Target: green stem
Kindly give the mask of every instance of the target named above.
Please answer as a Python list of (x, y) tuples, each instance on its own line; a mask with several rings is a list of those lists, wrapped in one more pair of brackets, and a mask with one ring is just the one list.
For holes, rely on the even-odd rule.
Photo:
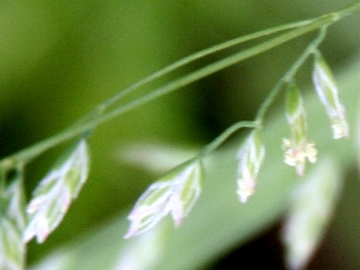
[(123, 98), (129, 94), (150, 82), (167, 74), (177, 69), (197, 60), (218, 52), (240, 44), (248, 41), (256, 39), (276, 33), (287, 30), (303, 26), (313, 21), (314, 20), (306, 20), (279, 26), (264, 30), (244, 36), (236, 38), (214, 46), (195, 53), (180, 60), (158, 71), (143, 79), (123, 90), (114, 96), (97, 106), (97, 111), (102, 112), (110, 106)]
[(284, 83), (292, 82), (294, 76), (309, 56), (316, 51), (318, 47), (325, 38), (327, 26), (322, 27), (320, 32), (316, 39), (309, 44), (301, 55), (294, 63), (290, 68), (287, 73), (283, 76), (272, 90), (267, 98), (263, 104), (260, 108), (257, 116), (255, 121), (244, 121), (236, 123), (231, 126), (223, 132), (202, 150), (199, 153), (198, 157), (203, 157), (217, 148), (222, 144), (233, 134), (237, 131), (242, 128), (261, 128), (262, 123), (266, 112), (269, 108), (279, 93)]
[(255, 121), (242, 121), (234, 124), (228, 128), (210, 143), (203, 148), (198, 155), (198, 157), (203, 157), (217, 148), (222, 144), (233, 134), (237, 131), (242, 128), (257, 128), (259, 124)]
[(331, 15), (322, 17), (302, 27), (287, 32), (260, 44), (247, 49), (218, 61), (182, 77), (141, 97), (126, 104), (103, 115), (102, 118), (106, 121), (109, 119), (134, 109), (173, 91), (190, 84), (214, 73), (235, 64), (271, 49), (307, 33), (317, 29), (334, 21), (335, 16), (331, 14)]
[[(329, 14), (313, 20), (309, 21), (302, 26), (287, 32), (260, 44), (213, 63), (178, 79), (145, 95), (102, 115), (98, 114), (94, 117), (86, 118), (84, 120), (73, 125), (61, 132), (32, 146), (24, 149), (0, 161), (0, 170), (6, 171), (14, 166), (18, 164), (24, 165), (47, 150), (66, 141), (82, 134), (113, 118), (136, 108), (157, 98), (205, 77), (218, 71), (261, 53), (269, 50), (286, 42), (317, 29), (335, 22), (343, 17), (360, 9), (360, 2), (337, 13)], [(208, 54), (222, 49), (221, 45), (218, 45), (221, 47), (209, 49), (206, 53), (206, 50), (199, 54), (180, 61), (165, 69), (156, 74), (150, 76), (117, 96), (109, 100), (97, 108), (100, 112), (105, 109), (108, 105), (118, 100), (128, 93), (140, 86), (189, 62), (195, 60)], [(242, 38), (245, 40), (266, 35), (266, 30), (252, 37)], [(262, 106), (262, 111), (266, 111), (268, 105)], [(231, 46), (231, 42), (222, 47)]]
[(337, 17), (338, 15), (338, 20), (343, 19), (345, 17), (350, 15), (359, 10), (360, 10), (360, 2), (354, 4), (352, 4), (345, 8), (339, 11), (334, 13)]
[[(269, 35), (279, 32), (303, 26), (317, 20), (315, 19), (311, 20), (306, 20), (288, 24), (271, 28), (247, 35), (242, 37), (236, 38), (214, 46), (201, 51), (197, 52), (178, 61), (160, 70), (141, 80), (120, 92), (114, 96), (104, 102), (97, 107), (97, 111), (101, 112), (107, 109), (111, 105), (120, 100), (135, 90), (150, 82), (171, 72), (179, 68), (197, 60), (204, 57), (251, 40), (252, 40)], [(333, 22), (341, 19), (359, 10), (360, 8), (360, 3), (356, 3), (349, 6), (345, 8), (340, 11), (327, 15), (322, 17), (333, 16)]]
[(326, 26), (320, 29), (321, 30), (318, 36), (315, 40), (311, 42), (301, 55), (290, 68), (286, 74), (282, 77), (274, 88), (273, 88), (268, 97), (260, 108), (257, 116), (255, 121), (244, 121), (236, 123), (231, 126), (223, 132), (209, 144), (199, 153), (199, 157), (203, 157), (217, 148), (231, 136), (235, 132), (242, 128), (261, 128), (262, 122), (266, 112), (269, 108), (279, 93), (283, 84), (292, 81), (294, 76), (309, 56), (311, 54), (315, 52), (325, 37), (326, 33)]
[(114, 104), (143, 86), (155, 80), (168, 74), (173, 71), (191, 63), (197, 60), (205, 57), (215, 53), (246, 42), (263, 37), (287, 30), (303, 26), (310, 23), (316, 19), (311, 20), (307, 20), (291, 23), (284, 25), (278, 26), (253, 33), (243, 36), (218, 44), (214, 46), (195, 53), (184, 58), (156, 72), (128, 87), (118, 93), (97, 106), (96, 108), (87, 115), (79, 120), (76, 124), (81, 125), (85, 122), (104, 113), (104, 111)]
[(323, 26), (320, 31), (319, 35), (308, 45), (304, 51), (300, 56), (292, 65), (282, 78), (281, 78), (270, 92), (270, 93), (264, 102), (259, 109), (256, 118), (257, 121), (262, 122), (266, 113), (276, 98), (279, 94), (284, 84), (291, 82), (298, 71), (310, 55), (314, 53), (317, 49), (326, 36), (327, 26)]

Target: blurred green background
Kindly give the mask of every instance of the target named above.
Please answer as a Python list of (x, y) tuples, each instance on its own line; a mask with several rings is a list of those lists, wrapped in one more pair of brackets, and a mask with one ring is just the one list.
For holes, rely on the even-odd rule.
[[(56, 133), (75, 121), (105, 99), (147, 75), (189, 54), (226, 40), (285, 23), (310, 18), (334, 11), (353, 2), (344, 0), (314, 1), (243, 1), (237, 0), (145, 1), (86, 0), (60, 1), (5, 1), (0, 2), (0, 155), (3, 157)], [(311, 39), (310, 34), (233, 67), (226, 69), (181, 90), (144, 106), (100, 126), (91, 137), (91, 173), (89, 179), (61, 225), (43, 245), (30, 244), (28, 254), (30, 264), (38, 261), (55, 248), (96, 230), (100, 225), (110, 223), (117, 216), (126, 214), (136, 199), (147, 186), (160, 175), (126, 163), (122, 157), (123, 150), (137, 142), (160, 143), (182, 147), (197, 147), (208, 142), (235, 121), (253, 119), (257, 109), (269, 91)], [(342, 163), (350, 168), (344, 194), (349, 190), (349, 196), (343, 195), (335, 220), (330, 228), (329, 234), (315, 259), (312, 269), (325, 269), (322, 263), (331, 261), (331, 269), (360, 269), (360, 262), (358, 258), (360, 217), (356, 213), (360, 201), (354, 190), (358, 188), (354, 154)], [(281, 208), (270, 218), (265, 220), (258, 232), (241, 240), (230, 239), (222, 246), (214, 247), (214, 255), (201, 260), (198, 264), (205, 269), (227, 269), (220, 262), (225, 256), (239, 263), (249, 256), (267, 259), (277, 267), (282, 263), (281, 245), (277, 242)], [(348, 69), (349, 63), (358, 60), (360, 37), (358, 33), (359, 15), (355, 14), (330, 28), (328, 36), (321, 49), (336, 74)], [(57, 156), (68, 145), (63, 145), (48, 152), (27, 167), (26, 182), (28, 196)], [(167, 82), (178, 76), (242, 48), (241, 46), (223, 53), (219, 53), (172, 74), (160, 82)], [(299, 76), (299, 84), (305, 89), (310, 83), (309, 66), (305, 66)], [(273, 164), (286, 171), (283, 176), (277, 171), (277, 177), (295, 176), (282, 165), (281, 157)], [(283, 118), (283, 114), (274, 108), (268, 118)], [(244, 244), (245, 239), (248, 247), (228, 257), (231, 252)], [(228, 203), (218, 195), (213, 200), (223, 202), (222, 209), (226, 209)], [(123, 231), (119, 228), (117, 241), (122, 241)], [(229, 173), (222, 181), (235, 181)], [(197, 244), (188, 239), (183, 247)], [(237, 204), (235, 196), (228, 199)], [(359, 78), (359, 72), (354, 72), (355, 79)], [(149, 92), (152, 88), (146, 88), (141, 93)], [(346, 223), (340, 215), (347, 217)]]

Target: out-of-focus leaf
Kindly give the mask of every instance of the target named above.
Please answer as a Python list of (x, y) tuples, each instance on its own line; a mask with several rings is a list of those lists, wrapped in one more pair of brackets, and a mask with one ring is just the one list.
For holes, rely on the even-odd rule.
[[(55, 270), (76, 269), (95, 269), (118, 270), (150, 270), (163, 258), (165, 245), (163, 240), (165, 229), (164, 224), (156, 227), (152, 230), (130, 240), (126, 240), (112, 241), (111, 238), (121, 230), (126, 230), (127, 224), (124, 219), (113, 220), (99, 231), (94, 231), (93, 238), (83, 239), (85, 245), (78, 245), (75, 249), (71, 248), (70, 250), (66, 247), (57, 251), (49, 256), (39, 264), (31, 268), (33, 270), (45, 270), (50, 269)], [(89, 256), (89, 248), (94, 247), (93, 251), (95, 251), (99, 246), (101, 250), (101, 256)], [(87, 258), (82, 260), (78, 258)]]
[(286, 262), (289, 269), (297, 270), (304, 269), (314, 254), (321, 242), (326, 231), (336, 203), (342, 188), (342, 176), (339, 168), (336, 163), (334, 158), (327, 157), (323, 157), (316, 166), (316, 167), (299, 185), (291, 195), (290, 202), (290, 209), (285, 222), (282, 234), (283, 241), (286, 247)]

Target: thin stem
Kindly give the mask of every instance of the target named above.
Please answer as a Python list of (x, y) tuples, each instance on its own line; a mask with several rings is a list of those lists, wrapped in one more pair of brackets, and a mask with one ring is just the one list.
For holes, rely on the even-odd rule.
[(271, 28), (247, 35), (230, 40), (214, 46), (195, 53), (184, 58), (158, 71), (143, 79), (123, 90), (114, 96), (97, 106), (98, 113), (103, 111), (113, 104), (144, 85), (177, 69), (197, 60), (220, 51), (224, 50), (242, 43), (279, 32), (303, 26), (312, 22), (314, 20), (306, 20), (297, 22), (279, 26)]
[(93, 119), (104, 113), (104, 111), (112, 105), (143, 86), (171, 72), (195, 61), (215, 53), (246, 42), (263, 37), (294, 28), (301, 27), (310, 23), (317, 19), (313, 19), (311, 20), (305, 20), (287, 24), (263, 30), (240, 37), (218, 44), (214, 46), (195, 53), (184, 58), (156, 72), (128, 87), (123, 90), (99, 105), (92, 111), (87, 115), (77, 121), (77, 123), (73, 126), (85, 124), (89, 119)]
[[(205, 77), (216, 72), (280, 45), (295, 38), (334, 22), (341, 18), (336, 12), (313, 20), (301, 27), (289, 31), (258, 45), (242, 51), (226, 58), (218, 61), (180, 78), (162, 87), (158, 88), (152, 92), (146, 95), (131, 101), (109, 112), (101, 115), (97, 113), (95, 117), (86, 118), (61, 132), (32, 146), (24, 149), (0, 161), (0, 169), (6, 170), (18, 164), (25, 164), (29, 162), (34, 158), (51, 148), (70, 139), (85, 133), (103, 123), (113, 118), (136, 108), (157, 98)], [(349, 8), (347, 12), (353, 12), (360, 9), (360, 4), (355, 7)], [(100, 106), (106, 106), (115, 101), (109, 101)], [(123, 94), (119, 94), (120, 96), (111, 100), (119, 100)], [(142, 83), (156, 77), (155, 75), (149, 79), (145, 79)], [(181, 60), (179, 64), (174, 64), (174, 67), (181, 65)], [(263, 112), (267, 109), (264, 107)], [(133, 90), (127, 90), (126, 92)]]
[[(279, 32), (303, 26), (311, 23), (319, 19), (314, 19), (312, 20), (306, 20), (288, 24), (264, 30), (241, 37), (233, 39), (198, 52), (193, 54), (178, 61), (156, 72), (132, 85), (107, 100), (101, 104), (96, 107), (95, 111), (100, 114), (113, 104), (144, 85), (177, 69), (201, 58), (242, 43)], [(343, 18), (359, 10), (360, 8), (360, 3), (356, 3), (345, 8), (337, 12), (330, 14), (322, 16), (325, 17), (332, 17), (331, 23)]]
[(210, 143), (203, 148), (200, 152), (198, 156), (202, 157), (213, 151), (226, 141), (229, 137), (237, 131), (242, 128), (254, 128), (258, 127), (258, 123), (255, 121), (242, 121), (234, 124), (228, 128)]
[(198, 60), (205, 57), (215, 53), (246, 42), (263, 37), (287, 30), (303, 26), (312, 22), (317, 19), (313, 19), (311, 20), (305, 20), (297, 22), (287, 24), (263, 30), (220, 43), (214, 46), (200, 51), (181, 59), (150, 75), (132, 85), (131, 85), (105, 101), (95, 107), (95, 109), (85, 116), (77, 121), (76, 125), (81, 125), (89, 120), (97, 117), (105, 112), (110, 106), (119, 101), (128, 95), (134, 92), (143, 86), (151, 82), (172, 72), (173, 71)]
[(244, 121), (236, 123), (231, 126), (223, 132), (209, 144), (199, 153), (199, 157), (202, 157), (211, 152), (220, 146), (224, 142), (234, 133), (240, 129), (245, 127), (250, 128), (261, 128), (261, 124), (263, 120), (264, 116), (266, 112), (273, 102), (280, 91), (283, 83), (292, 81), (294, 76), (309, 56), (312, 53), (316, 52), (317, 48), (325, 38), (326, 34), (327, 26), (321, 28), (319, 35), (310, 43), (301, 55), (294, 63), (290, 68), (286, 74), (281, 78), (277, 84), (270, 93), (268, 97), (265, 101), (260, 109), (255, 121)]
[(309, 44), (300, 56), (292, 65), (282, 78), (281, 78), (270, 92), (270, 93), (264, 102), (261, 106), (257, 114), (256, 119), (257, 121), (262, 122), (266, 113), (280, 92), (284, 83), (288, 83), (292, 81), (294, 77), (300, 68), (311, 54), (315, 52), (319, 46), (326, 36), (327, 26), (323, 26), (320, 31), (319, 35)]
[(354, 4), (352, 4), (345, 8), (339, 11), (334, 13), (337, 17), (338, 15), (338, 20), (342, 19), (347, 16), (352, 14), (357, 11), (360, 10), (360, 2)]
[(286, 42), (333, 22), (334, 16), (324, 16), (300, 28), (289, 31), (274, 38), (230, 56), (216, 62), (208, 65), (178, 79), (162, 87), (156, 89), (150, 93), (128, 103), (102, 116), (106, 120), (114, 117), (134, 109), (159, 97), (199, 80), (216, 72), (266, 51), (278, 46)]

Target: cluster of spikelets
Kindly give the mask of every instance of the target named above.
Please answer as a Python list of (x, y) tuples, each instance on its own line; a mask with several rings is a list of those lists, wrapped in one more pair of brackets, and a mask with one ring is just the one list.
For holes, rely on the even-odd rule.
[[(166, 215), (170, 213), (177, 228), (183, 219), (191, 210), (201, 193), (202, 165), (200, 159), (194, 159), (178, 167), (163, 178), (149, 186), (136, 203), (128, 218), (130, 222), (130, 227), (124, 238), (136, 236), (150, 229)], [(289, 82), (286, 94), (286, 118), (291, 130), (291, 139), (283, 139), (282, 147), (285, 151), (285, 157), (284, 162), (290, 166), (294, 166), (298, 175), (304, 175), (306, 162), (316, 162), (317, 151), (314, 143), (308, 140), (307, 124), (306, 115), (301, 94), (298, 88), (294, 82)], [(339, 99), (338, 90), (332, 74), (322, 55), (317, 50), (314, 54), (315, 59), (313, 73), (313, 83), (319, 98), (324, 107), (331, 122), (334, 140), (348, 136), (349, 130), (344, 108)], [(238, 153), (239, 162), (238, 167), (237, 193), (240, 201), (244, 204), (255, 191), (257, 177), (265, 156), (265, 147), (262, 139), (261, 128), (255, 128), (248, 136)]]
[[(2, 212), (8, 212), (8, 219), (0, 218), (0, 235), (4, 241), (0, 241), (0, 254), (5, 254), (7, 258), (0, 258), (0, 266), (8, 265), (10, 269), (16, 269), (24, 263), (25, 253), (25, 244), (35, 237), (39, 243), (44, 242), (50, 233), (55, 230), (62, 220), (73, 199), (76, 198), (87, 178), (89, 167), (87, 142), (84, 138), (79, 141), (60, 158), (34, 191), (33, 196), (26, 208), (26, 213), (22, 214), (25, 203), (23, 192), (22, 175), (18, 174), (12, 185), (0, 193)], [(128, 218), (130, 222), (130, 227), (124, 238), (134, 237), (153, 228), (163, 217), (170, 214), (177, 228), (194, 206), (201, 193), (203, 173), (203, 167), (201, 157), (197, 157), (178, 166), (158, 181), (149, 186), (136, 203)], [(304, 175), (306, 161), (315, 162), (317, 153), (314, 143), (308, 140), (306, 116), (300, 91), (294, 82), (289, 82), (286, 97), (286, 118), (291, 130), (291, 139), (283, 139), (283, 148), (285, 152), (284, 163), (295, 167), (297, 174)], [(315, 60), (313, 74), (313, 83), (321, 102), (324, 106), (331, 123), (334, 139), (348, 137), (349, 131), (344, 108), (339, 99), (337, 86), (327, 64), (319, 52), (314, 52)], [(257, 177), (265, 156), (265, 147), (263, 143), (261, 126), (253, 129), (238, 152), (238, 168), (237, 193), (241, 202), (245, 203), (255, 190)], [(14, 216), (10, 213), (20, 213)]]
[(23, 269), (25, 263), (26, 247), (26, 243), (35, 237), (38, 243), (43, 243), (52, 232), (56, 229), (63, 219), (70, 206), (72, 201), (76, 198), (87, 178), (89, 168), (88, 147), (85, 139), (81, 139), (66, 151), (58, 160), (50, 171), (41, 181), (33, 193), (32, 198), (26, 207), (24, 193), (22, 168), (17, 168), (15, 177), (8, 180), (12, 182), (8, 187), (0, 191), (0, 234), (0, 269)]

